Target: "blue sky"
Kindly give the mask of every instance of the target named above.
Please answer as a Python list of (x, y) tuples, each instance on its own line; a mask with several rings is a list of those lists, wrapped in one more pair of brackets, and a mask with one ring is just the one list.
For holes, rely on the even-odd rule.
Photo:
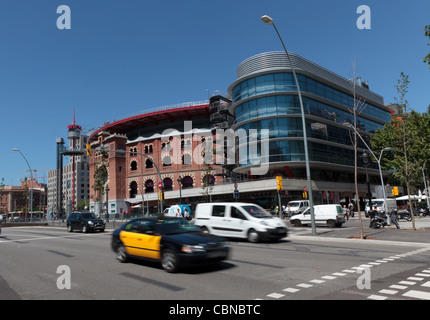
[[(33, 169), (55, 168), (55, 141), (57, 137), (67, 138), (67, 125), (71, 124), (74, 108), (77, 122), (86, 131), (107, 121), (122, 118), (146, 109), (190, 101), (207, 100), (208, 93), (218, 90), (226, 92), (228, 87), (236, 78), (236, 69), (240, 62), (251, 56), (263, 52), (283, 49), (272, 27), (264, 24), (258, 19), (265, 13), (274, 19), (288, 49), (346, 78), (352, 77), (352, 60), (357, 59), (357, 75), (368, 81), (371, 89), (384, 97), (385, 103), (393, 102), (396, 95), (395, 84), (401, 72), (409, 75), (410, 83), (408, 98), (411, 108), (424, 113), (430, 103), (430, 68), (421, 61), (429, 51), (422, 27), (430, 23), (430, 2), (426, 0), (306, 0), (296, 1), (274, 0), (257, 1), (233, 0), (150, 0), (0, 0), (0, 176), (6, 184), (19, 185), (19, 180), (28, 175), (26, 163), (19, 153), (10, 150), (17, 147), (24, 153)], [(371, 30), (359, 30), (356, 25), (358, 6), (364, 4), (371, 8)], [(57, 8), (61, 5), (68, 5), (71, 10), (71, 30), (57, 29)], [(40, 177), (48, 172), (39, 172)]]

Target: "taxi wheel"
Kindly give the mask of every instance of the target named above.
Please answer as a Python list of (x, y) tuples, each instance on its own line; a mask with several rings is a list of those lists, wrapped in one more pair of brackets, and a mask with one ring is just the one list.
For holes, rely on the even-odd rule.
[(124, 245), (121, 244), (118, 248), (117, 251), (116, 259), (120, 262), (123, 263), (127, 262), (128, 258), (127, 257), (126, 251)]
[(175, 252), (169, 249), (166, 249), (162, 251), (161, 256), (161, 262), (162, 268), (166, 271), (170, 273), (173, 273), (177, 271), (178, 267), (178, 258)]

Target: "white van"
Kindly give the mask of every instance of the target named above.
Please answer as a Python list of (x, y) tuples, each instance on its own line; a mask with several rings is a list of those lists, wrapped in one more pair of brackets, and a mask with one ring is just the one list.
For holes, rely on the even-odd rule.
[[(376, 207), (378, 212), (384, 210), (384, 199), (382, 198), (378, 198), (380, 199), (372, 199), (372, 210), (375, 210), (375, 205), (377, 205), (377, 207)], [(397, 207), (396, 199), (392, 198), (387, 198), (387, 206), (388, 212), (390, 212), (398, 208)], [(370, 209), (369, 207), (369, 203), (367, 200), (365, 208), (365, 216), (368, 217), (369, 217), (369, 213)]]
[(307, 200), (297, 200), (293, 201), (290, 201), (287, 206), (288, 209), (288, 206), (292, 216), (293, 215), (299, 214), (305, 211), (309, 206), (309, 201)]
[(210, 203), (198, 204), (195, 211), (195, 217), (194, 221), (195, 225), (200, 226), (204, 232), (225, 237), (234, 237), (247, 239), (251, 242), (258, 242), (259, 240), (266, 239), (278, 240), (287, 236), (287, 225), (280, 219), (273, 216), (261, 207), (255, 204), (235, 202), (230, 203)]
[[(344, 222), (345, 224), (345, 216), (343, 212), (342, 207), (338, 204), (326, 204), (324, 205), (315, 205), (314, 208), (315, 224), (322, 225), (326, 225), (332, 228), (335, 227), (341, 227)], [(296, 215), (292, 216), (290, 220), (291, 224), (297, 227), (304, 225), (311, 224), (311, 217), (310, 208), (307, 208), (303, 213)]]

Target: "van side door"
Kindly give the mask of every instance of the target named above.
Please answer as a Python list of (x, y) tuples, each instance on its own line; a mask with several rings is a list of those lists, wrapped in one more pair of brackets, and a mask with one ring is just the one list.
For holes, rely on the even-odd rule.
[(226, 214), (227, 209), (227, 205), (215, 204), (212, 207), (212, 211), (210, 219), (210, 228), (212, 229), (210, 233), (217, 235), (223, 236), (227, 236), (228, 222), (228, 218)]
[(238, 207), (232, 206), (230, 208), (230, 229), (229, 231), (231, 235), (231, 237), (242, 237), (242, 238), (246, 237), (247, 233), (248, 225), (248, 220), (245, 215)]

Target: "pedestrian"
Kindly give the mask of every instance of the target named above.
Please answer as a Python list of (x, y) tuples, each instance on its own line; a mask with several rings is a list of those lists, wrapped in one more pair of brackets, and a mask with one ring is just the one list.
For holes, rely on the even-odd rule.
[(351, 200), (348, 205), (348, 213), (352, 218), (354, 215), (354, 205)]
[(345, 216), (347, 221), (348, 221), (348, 209), (346, 205), (344, 205), (343, 208), (343, 212)]
[(191, 220), (191, 217), (189, 212), (186, 207), (185, 209), (184, 207), (184, 218), (187, 220)]

